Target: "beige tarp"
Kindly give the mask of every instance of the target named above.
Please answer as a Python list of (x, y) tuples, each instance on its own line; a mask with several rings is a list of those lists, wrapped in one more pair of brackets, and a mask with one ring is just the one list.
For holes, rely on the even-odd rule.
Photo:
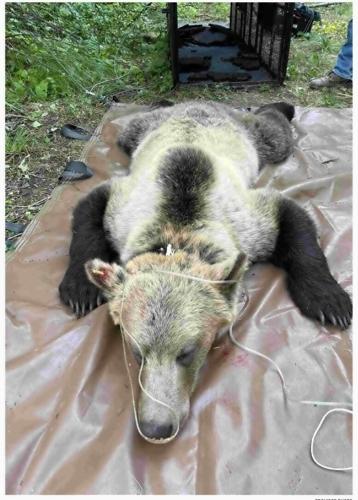
[[(119, 105), (110, 109), (84, 152), (83, 159), (95, 172), (94, 178), (59, 187), (23, 236), (17, 249), (7, 261), (6, 403), (7, 493), (12, 494), (220, 494), (350, 494), (352, 489), (350, 472), (323, 471), (312, 462), (309, 451), (311, 436), (327, 408), (284, 401), (281, 382), (272, 365), (235, 347), (226, 336), (211, 352), (193, 399), (190, 418), (175, 442), (160, 446), (149, 444), (140, 438), (135, 427), (120, 334), (110, 322), (106, 304), (78, 321), (60, 302), (57, 289), (68, 263), (71, 212), (77, 201), (125, 160), (114, 144), (121, 126), (136, 107)], [(285, 288), (283, 272), (270, 265), (256, 265), (247, 276), (250, 303), (234, 332), (239, 341), (273, 358), (280, 365), (293, 400), (351, 401), (351, 329), (345, 332), (319, 325), (304, 318), (293, 304)], [(294, 124), (297, 140), (293, 157), (279, 167), (263, 169), (256, 185), (275, 187), (307, 208), (318, 225), (323, 248), (335, 277), (349, 293), (352, 285), (351, 246), (352, 220), (351, 216), (352, 172), (351, 145), (351, 109), (299, 109)], [(329, 416), (317, 438), (316, 454), (326, 465), (343, 466), (351, 464), (351, 418), (341, 414)]]

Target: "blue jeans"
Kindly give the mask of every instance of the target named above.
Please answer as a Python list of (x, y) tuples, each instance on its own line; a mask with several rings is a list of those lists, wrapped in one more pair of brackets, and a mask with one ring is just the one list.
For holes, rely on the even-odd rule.
[(333, 72), (339, 76), (348, 80), (352, 80), (352, 20), (350, 20), (348, 24), (347, 34), (347, 38), (346, 42), (342, 47), (338, 55), (335, 67), (334, 66)]

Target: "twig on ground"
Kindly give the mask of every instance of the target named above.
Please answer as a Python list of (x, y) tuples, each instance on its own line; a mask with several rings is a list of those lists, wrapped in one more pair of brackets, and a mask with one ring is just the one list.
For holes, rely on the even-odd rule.
[(325, 7), (330, 6), (337, 5), (343, 2), (329, 2), (327, 3), (319, 3), (309, 4), (309, 7), (312, 8)]
[(9, 240), (12, 240), (22, 235), (24, 233), (22, 232), (17, 234), (16, 234), (5, 239)]
[(94, 88), (101, 85), (106, 83), (109, 82), (120, 80), (120, 77), (115, 77), (117, 78), (113, 78), (102, 81), (95, 84), (88, 90), (87, 91), (88, 93), (92, 93)]
[(48, 196), (44, 198), (29, 205), (17, 205), (13, 208), (28, 208), (36, 206), (41, 204), (42, 202), (46, 202), (52, 196)]
[(341, 97), (348, 98), (352, 98), (352, 93), (337, 92), (336, 95)]
[(8, 113), (6, 114), (6, 118), (22, 118), (26, 119), (26, 116), (22, 114)]

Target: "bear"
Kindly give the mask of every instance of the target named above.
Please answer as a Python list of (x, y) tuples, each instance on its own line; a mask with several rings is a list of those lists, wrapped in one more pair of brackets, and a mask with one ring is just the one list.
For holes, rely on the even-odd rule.
[(306, 211), (295, 202), (273, 189), (252, 187), (257, 176), (264, 165), (281, 163), (292, 153), (294, 144), (291, 123), (295, 111), (292, 105), (282, 102), (265, 105), (253, 111), (237, 110), (221, 103), (206, 101), (190, 101), (169, 106), (165, 104), (134, 115), (120, 135), (117, 143), (130, 157), (130, 175), (113, 178), (99, 185), (79, 202), (74, 211), (69, 266), (59, 287), (60, 299), (80, 317), (107, 301), (109, 313), (115, 325), (120, 327), (141, 367), (142, 382), (149, 397), (143, 392), (138, 399), (138, 424), (142, 434), (152, 440), (164, 440), (173, 436), (189, 414), (191, 394), (196, 386), (201, 368), (216, 337), (234, 322), (243, 290), (245, 274), (251, 265), (257, 262), (269, 262), (285, 270), (288, 291), (293, 301), (305, 317), (343, 329), (351, 325), (352, 303), (350, 297), (334, 279), (319, 244), (315, 224)]

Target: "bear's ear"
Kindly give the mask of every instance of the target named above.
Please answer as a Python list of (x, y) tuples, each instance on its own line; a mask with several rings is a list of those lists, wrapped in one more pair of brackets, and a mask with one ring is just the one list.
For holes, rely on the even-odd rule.
[(224, 278), (224, 279), (228, 281), (235, 280), (239, 280), (242, 275), (246, 270), (247, 268), (248, 260), (246, 254), (242, 252), (237, 257), (234, 264), (228, 273)]
[(101, 260), (96, 258), (85, 263), (85, 269), (89, 280), (99, 288), (108, 294), (111, 294), (117, 286), (122, 284), (126, 277), (126, 273), (123, 268), (115, 263), (106, 263)]
[[(235, 300), (236, 294), (241, 289), (240, 283), (242, 279), (244, 274), (248, 268), (248, 259), (245, 253), (239, 253), (234, 262), (229, 259), (220, 264), (220, 269), (219, 273), (220, 279), (227, 282), (227, 284), (221, 284), (217, 285), (220, 291), (227, 299), (231, 300)], [(218, 264), (214, 264), (214, 266), (218, 266)]]
[(248, 261), (247, 257), (245, 253), (241, 252), (236, 256), (235, 261), (231, 258), (218, 263), (212, 265), (212, 270), (215, 270), (214, 273), (216, 277), (215, 279), (229, 281), (238, 281), (247, 268)]

